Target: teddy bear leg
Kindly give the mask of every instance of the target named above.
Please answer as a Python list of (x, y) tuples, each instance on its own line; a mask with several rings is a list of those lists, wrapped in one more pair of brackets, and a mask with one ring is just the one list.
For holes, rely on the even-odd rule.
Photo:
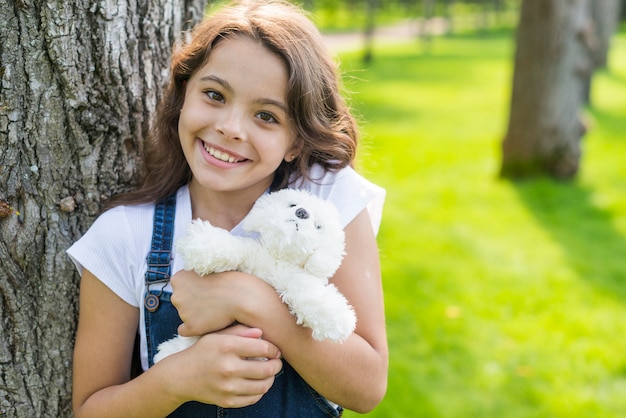
[(155, 364), (162, 360), (168, 356), (179, 352), (193, 345), (200, 337), (191, 337), (177, 336), (173, 338), (162, 343), (158, 347), (158, 351), (153, 360)]

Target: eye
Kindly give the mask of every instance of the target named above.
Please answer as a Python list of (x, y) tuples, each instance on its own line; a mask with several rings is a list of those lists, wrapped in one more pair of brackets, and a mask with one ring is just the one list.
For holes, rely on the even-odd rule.
[(322, 225), (317, 223), (315, 223), (315, 228), (319, 230), (320, 229), (322, 229)]
[(292, 203), (288, 205), (290, 206), (288, 207), (292, 208), (298, 206), (296, 204)]
[(204, 93), (212, 100), (222, 102), (224, 101), (224, 97), (218, 92), (213, 90), (209, 90)]
[(257, 113), (256, 117), (265, 122), (270, 123), (278, 123), (278, 121), (271, 113), (265, 112), (264, 111), (262, 112)]

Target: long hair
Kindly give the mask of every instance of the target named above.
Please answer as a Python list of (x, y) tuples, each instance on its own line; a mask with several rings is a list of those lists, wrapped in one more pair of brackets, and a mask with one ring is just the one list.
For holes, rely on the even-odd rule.
[(195, 72), (206, 64), (213, 49), (218, 42), (233, 35), (249, 37), (260, 42), (284, 61), (288, 70), (287, 103), (289, 116), (294, 123), (297, 158), (291, 162), (283, 161), (276, 171), (272, 186), (273, 190), (285, 187), (289, 181), (302, 177), (309, 178), (307, 173), (312, 165), (319, 164), (327, 170), (337, 170), (354, 163), (358, 141), (357, 125), (341, 94), (336, 65), (326, 48), (318, 30), (299, 8), (281, 0), (244, 0), (224, 7), (204, 20), (193, 30), (190, 41), (175, 48), (172, 58), (169, 83), (157, 111), (153, 132), (145, 147), (145, 175), (139, 190), (118, 196), (111, 200), (107, 207), (125, 204), (156, 202), (168, 196), (190, 181), (192, 175), (182, 150), (178, 133), (179, 116), (184, 100), (186, 82)]

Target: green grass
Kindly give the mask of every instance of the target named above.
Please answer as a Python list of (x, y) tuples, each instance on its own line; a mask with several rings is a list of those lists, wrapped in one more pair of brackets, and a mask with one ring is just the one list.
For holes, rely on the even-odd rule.
[[(367, 9), (365, 4), (359, 4), (355, 7), (345, 2), (340, 2), (332, 0), (314, 2), (314, 7), (310, 10), (313, 20), (318, 27), (325, 32), (335, 32), (360, 31), (366, 26), (367, 16)], [(408, 17), (409, 12), (406, 7), (396, 3), (391, 3), (377, 10), (375, 18), (375, 25), (382, 25), (391, 24)]]
[(482, 418), (551, 417), (626, 417), (626, 170), (626, 34), (614, 39), (609, 71), (600, 71), (593, 82), (593, 107), (585, 113), (591, 127), (585, 138), (581, 172), (575, 182), (564, 183), (543, 179), (514, 183), (498, 179), (500, 141), (506, 130), (512, 73), (513, 35), (500, 33), (492, 36), (459, 36), (434, 39), (427, 54), (420, 44), (378, 47), (372, 67), (360, 70), (359, 53), (341, 55), (346, 87), (363, 122), (364, 146), (360, 166), (365, 175), (387, 189), (388, 195), (379, 240), (384, 280), (390, 355), (389, 387), (386, 398), (370, 417)]
[[(506, 27), (514, 27), (517, 22), (519, 5), (516, 0), (508, 0), (502, 3), (502, 8), (498, 12), (494, 10), (492, 5), (485, 6), (458, 2), (448, 9), (441, 3), (436, 4), (435, 9), (431, 12), (430, 16), (451, 18), (455, 32), (465, 32), (489, 28)], [(316, 0), (309, 10), (317, 26), (325, 32), (361, 31), (365, 28), (368, 18), (366, 1), (357, 1)], [(421, 19), (428, 13), (421, 2), (391, 1), (380, 1), (375, 12), (374, 23), (376, 27), (388, 25), (407, 19)], [(307, 3), (295, 1), (300, 4)]]

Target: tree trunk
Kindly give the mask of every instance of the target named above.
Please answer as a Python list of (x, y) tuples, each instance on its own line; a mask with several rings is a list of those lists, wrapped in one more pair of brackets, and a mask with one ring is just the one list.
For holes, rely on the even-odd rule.
[(445, 34), (450, 34), (454, 33), (454, 14), (452, 10), (454, 6), (455, 0), (443, 0), (444, 5), (443, 6), (443, 16), (446, 21), (448, 26)]
[(617, 28), (619, 21), (619, 14), (622, 0), (604, 0), (600, 1), (590, 1), (591, 14), (593, 19), (596, 36), (596, 41), (593, 50), (593, 54), (594, 64), (596, 68), (602, 68), (606, 67), (607, 63), (608, 52), (610, 48), (610, 42)]
[(373, 46), (375, 27), (375, 19), (378, 0), (367, 0), (365, 5), (366, 9), (366, 20), (364, 30), (364, 44), (363, 63), (367, 65), (373, 60)]
[(435, 15), (435, 0), (422, 0), (422, 17), (420, 27), (418, 32), (425, 51), (430, 51), (432, 40), (433, 34), (434, 34), (432, 26)]
[(571, 178), (577, 173), (580, 159), (580, 141), (586, 130), (580, 118), (580, 111), (582, 106), (585, 77), (593, 68), (589, 49), (588, 30), (590, 23), (588, 0), (563, 0), (541, 1), (524, 0), (522, 4), (520, 23), (518, 27), (513, 86), (508, 132), (503, 142), (503, 156), (501, 174), (506, 177), (523, 177), (541, 174), (546, 174), (559, 178)]
[[(619, 13), (621, 0), (605, 0), (601, 1), (589, 1), (590, 12), (592, 19), (592, 26), (590, 27), (589, 44), (591, 51), (592, 62), (594, 70), (607, 67), (608, 52), (610, 47), (610, 41), (616, 30), (619, 22)], [(591, 104), (591, 87), (593, 72), (590, 72), (585, 81), (585, 85), (584, 98), (586, 103)]]
[(205, 1), (198, 0), (80, 0), (76, 1), (52, 0), (35, 2), (0, 0), (0, 207), (0, 321), (2, 328), (0, 339), (0, 417), (71, 417), (71, 360), (77, 312), (78, 278), (64, 251), (89, 227), (104, 199), (132, 185), (139, 169), (137, 163), (143, 151), (143, 142), (163, 86), (172, 45), (186, 22), (196, 21), (201, 17)]

